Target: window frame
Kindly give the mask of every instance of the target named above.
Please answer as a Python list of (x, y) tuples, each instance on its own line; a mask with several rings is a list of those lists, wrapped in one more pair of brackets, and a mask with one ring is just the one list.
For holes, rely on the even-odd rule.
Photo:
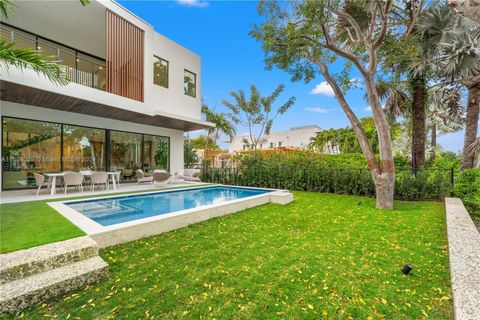
[(159, 60), (165, 62), (166, 62), (167, 66), (166, 82), (166, 86), (163, 86), (165, 85), (155, 83), (155, 73), (154, 71), (153, 78), (153, 84), (167, 89), (169, 88), (169, 70), (170, 64), (169, 66), (169, 61), (156, 55), (154, 55), (154, 59), (157, 59), (157, 61), (154, 61), (153, 66), (154, 69), (155, 67), (155, 62), (157, 62)]
[[(184, 69), (184, 95), (186, 95), (193, 98), (196, 98), (197, 94), (197, 74), (185, 68)], [(194, 77), (194, 95), (191, 95), (186, 92), (185, 91), (185, 73), (187, 72), (193, 75)]]

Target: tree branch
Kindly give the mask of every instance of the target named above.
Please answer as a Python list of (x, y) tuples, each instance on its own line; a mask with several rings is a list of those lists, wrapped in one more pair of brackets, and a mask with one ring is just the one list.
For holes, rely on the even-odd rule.
[(343, 93), (340, 88), (333, 76), (329, 72), (327, 66), (322, 62), (320, 60), (313, 57), (306, 57), (311, 61), (316, 64), (320, 68), (321, 72), (328, 83), (332, 88), (341, 107), (345, 113), (351, 124), (355, 132), (361, 149), (367, 161), (369, 167), (372, 172), (377, 175), (381, 173), (380, 167), (377, 161), (369, 143), (366, 135), (358, 119), (346, 100)]
[(387, 2), (385, 6), (385, 10), (383, 12), (381, 7), (379, 8), (381, 13), (381, 17), (382, 21), (381, 28), (380, 32), (373, 44), (373, 48), (376, 49), (380, 46), (383, 41), (387, 31), (388, 23), (388, 16), (391, 9), (392, 4), (392, 0), (387, 0)]
[(358, 39), (365, 43), (366, 43), (366, 39), (365, 36), (362, 31), (360, 26), (354, 18), (349, 14), (345, 12), (343, 12), (335, 11), (334, 9), (333, 13), (337, 15), (339, 17), (349, 22), (349, 23), (353, 28), (354, 29)]

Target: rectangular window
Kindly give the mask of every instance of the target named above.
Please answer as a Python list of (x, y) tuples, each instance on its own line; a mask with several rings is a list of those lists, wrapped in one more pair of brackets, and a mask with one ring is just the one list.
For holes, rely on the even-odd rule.
[(61, 172), (61, 125), (47, 122), (3, 117), (2, 130), (2, 176), (4, 189), (12, 189), (30, 187), (35, 187), (35, 182), (34, 173)]
[(184, 94), (192, 97), (196, 97), (196, 74), (189, 71), (185, 69), (184, 72)]
[(33, 120), (2, 117), (2, 189), (19, 189), (35, 187), (34, 173), (50, 173), (54, 172), (87, 170), (100, 171), (121, 171), (121, 181), (136, 181), (136, 169), (142, 169), (147, 172), (157, 169), (169, 170), (170, 162), (169, 137), (126, 132)]
[(153, 82), (157, 85), (167, 88), (168, 88), (169, 84), (168, 79), (169, 69), (169, 65), (168, 61), (165, 60), (155, 56), (154, 59), (155, 60), (153, 66), (154, 78)]
[(144, 135), (144, 145), (143, 149), (144, 161), (144, 169), (147, 173), (156, 169), (160, 169), (169, 170), (169, 140), (167, 137), (163, 137), (151, 135)]
[(110, 171), (121, 171), (120, 176), (121, 180), (136, 180), (136, 169), (142, 169), (142, 141), (143, 139), (142, 134), (114, 131), (110, 131)]
[(77, 170), (84, 170), (105, 171), (106, 167), (105, 164), (106, 154), (105, 130), (71, 125), (63, 125), (63, 170), (68, 170), (72, 171)]
[(281, 147), (282, 146), (282, 142), (278, 142), (278, 146)]

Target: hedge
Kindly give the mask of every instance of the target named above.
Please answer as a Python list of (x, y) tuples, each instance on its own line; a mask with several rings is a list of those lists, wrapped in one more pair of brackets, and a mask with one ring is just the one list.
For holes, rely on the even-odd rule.
[[(202, 172), (202, 181), (216, 183), (256, 187), (288, 189), (292, 190), (370, 196), (375, 196), (375, 188), (370, 171), (364, 165), (356, 168), (340, 167), (352, 164), (360, 165), (365, 163), (361, 156), (357, 158), (347, 157), (343, 155), (333, 156), (326, 155), (322, 156), (312, 156), (307, 153), (274, 155), (266, 157), (251, 155), (241, 158), (236, 164), (235, 168), (212, 168), (208, 162), (204, 164)], [(401, 200), (443, 200), (443, 197), (452, 195), (451, 170), (438, 168), (415, 171), (399, 168), (396, 173), (395, 198)]]

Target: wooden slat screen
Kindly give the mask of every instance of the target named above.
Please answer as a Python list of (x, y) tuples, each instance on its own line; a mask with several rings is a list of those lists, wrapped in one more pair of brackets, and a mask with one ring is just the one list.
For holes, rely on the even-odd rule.
[(119, 95), (136, 100), (143, 101), (144, 56), (144, 31), (109, 10), (106, 10), (105, 24), (106, 28), (106, 63), (107, 91)]

